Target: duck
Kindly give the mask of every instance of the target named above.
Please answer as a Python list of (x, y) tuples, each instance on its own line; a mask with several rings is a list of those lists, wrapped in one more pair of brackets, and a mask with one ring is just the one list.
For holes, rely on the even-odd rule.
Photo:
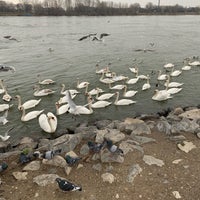
[(35, 91), (33, 95), (36, 96), (45, 96), (55, 93), (55, 91), (50, 89), (42, 89), (41, 91), (39, 86), (35, 86), (34, 89)]
[(160, 90), (160, 92), (157, 88), (154, 92), (154, 95), (152, 97), (153, 100), (160, 101), (164, 101), (171, 98), (173, 97), (166, 91), (168, 90)]
[(41, 75), (39, 74), (37, 75), (38, 79), (38, 83), (42, 85), (47, 85), (55, 83), (55, 81), (51, 79), (46, 79), (41, 81), (40, 79)]
[(67, 112), (69, 108), (69, 105), (68, 104), (60, 105), (59, 102), (57, 102), (55, 103), (56, 111), (56, 115), (61, 115)]
[(2, 112), (9, 109), (9, 108), (13, 106), (13, 104), (9, 105), (10, 104), (0, 104), (0, 112)]
[(164, 84), (165, 87), (170, 88), (175, 87), (179, 87), (183, 85), (185, 83), (174, 82), (170, 82), (170, 77), (168, 74), (166, 82)]
[(5, 88), (3, 84), (3, 80), (1, 78), (0, 80), (0, 87), (1, 85), (0, 94), (6, 93), (5, 92)]
[(15, 97), (18, 101), (18, 110), (20, 110), (20, 107), (23, 106), (25, 110), (26, 109), (29, 109), (34, 107), (40, 103), (41, 99), (37, 100), (36, 99), (32, 99), (27, 101), (22, 104), (21, 100), (21, 96), (20, 95), (16, 95)]
[[(60, 93), (62, 95), (66, 95), (66, 91), (68, 90), (65, 90), (65, 84), (61, 84), (61, 88), (62, 86)], [(75, 89), (69, 89), (68, 91), (72, 94), (71, 95), (77, 94), (81, 93), (79, 92)]]
[(106, 84), (113, 83), (116, 81), (112, 80), (112, 78), (104, 78), (104, 74), (106, 73), (102, 73), (102, 75), (100, 79), (98, 80), (101, 82)]
[(175, 70), (174, 72), (174, 67), (172, 67), (172, 72), (171, 70), (170, 76), (175, 77), (175, 76), (179, 76), (182, 72), (181, 70)]
[(129, 99), (120, 99), (119, 101), (119, 92), (114, 93), (116, 94), (116, 98), (114, 102), (115, 105), (129, 105), (137, 102)]
[(157, 80), (162, 81), (162, 80), (166, 80), (167, 78), (167, 74), (162, 74), (162, 71), (160, 70), (159, 69), (158, 74)]
[(51, 112), (46, 113), (48, 114), (44, 114), (44, 113), (40, 115), (38, 119), (39, 123), (39, 125), (41, 128), (43, 130), (48, 133), (54, 133), (56, 131), (57, 127), (57, 117)]
[(147, 77), (147, 81), (144, 85), (143, 83), (142, 89), (143, 91), (151, 88), (150, 81), (149, 83), (150, 78), (148, 74)]
[(105, 100), (109, 99), (115, 95), (115, 93), (105, 93), (100, 96), (99, 97), (99, 93), (97, 93), (96, 98), (98, 100)]
[(123, 84), (119, 84), (112, 87), (111, 88), (111, 83), (109, 83), (109, 89), (114, 90), (121, 90), (126, 86)]
[(22, 112), (21, 121), (25, 122), (33, 119), (39, 116), (44, 110), (40, 110), (32, 111), (26, 114), (25, 111), (24, 107), (22, 106), (21, 105), (20, 109)]
[(127, 91), (127, 86), (125, 85), (123, 93), (123, 97), (131, 97), (135, 96), (135, 93), (136, 95), (138, 91), (132, 90)]
[(85, 88), (88, 84), (89, 86), (89, 82), (85, 81), (81, 82), (80, 83), (79, 78), (77, 78), (77, 88), (80, 89)]

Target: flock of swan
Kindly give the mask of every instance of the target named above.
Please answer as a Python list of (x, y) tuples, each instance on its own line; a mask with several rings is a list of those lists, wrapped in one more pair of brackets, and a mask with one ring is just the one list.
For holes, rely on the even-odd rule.
[[(18, 102), (17, 108), (21, 114), (21, 121), (26, 122), (36, 118), (38, 118), (39, 125), (44, 132), (49, 133), (53, 133), (56, 131), (58, 122), (57, 116), (67, 112), (73, 115), (88, 115), (93, 113), (95, 109), (107, 107), (113, 104), (117, 106), (122, 106), (135, 104), (134, 96), (140, 91), (136, 90), (128, 90), (129, 85), (134, 85), (140, 80), (145, 81), (141, 88), (142, 92), (151, 89), (150, 79), (151, 81), (150, 74), (146, 75), (139, 74), (139, 68), (137, 65), (133, 67), (129, 67), (130, 72), (133, 76), (133, 79), (123, 75), (117, 75), (117, 73), (112, 71), (109, 66), (99, 69), (98, 63), (96, 66), (96, 73), (100, 83), (100, 86), (89, 90), (90, 84), (88, 81), (81, 81), (77, 78), (77, 84), (75, 89), (69, 89), (65, 90), (65, 84), (61, 84), (60, 97), (55, 103), (55, 112), (50, 112), (44, 113), (44, 109), (28, 111), (30, 109), (34, 109), (42, 100), (43, 96), (52, 95), (57, 91), (47, 88), (41, 90), (40, 85), (45, 85), (56, 84), (56, 81), (49, 79), (41, 80), (40, 74), (37, 76), (38, 80), (38, 84), (34, 86), (34, 90), (33, 97), (39, 97), (39, 99), (31, 99), (24, 102), (21, 100), (24, 98), (19, 95), (12, 97), (7, 90), (4, 81), (0, 79), (0, 93), (1, 97), (5, 103), (0, 104), (0, 112), (5, 112), (0, 118), (0, 122), (4, 125), (8, 122), (7, 118), (9, 109), (14, 106), (10, 103), (14, 97)], [(171, 63), (166, 64), (162, 67), (166, 72), (164, 75), (160, 69), (158, 72), (157, 78), (158, 84), (164, 87), (162, 90), (155, 89), (153, 96), (151, 98), (156, 101), (164, 101), (173, 97), (176, 93), (181, 92), (183, 83), (176, 82), (171, 80), (172, 77), (180, 76), (183, 71), (188, 71), (194, 66), (200, 66), (200, 62), (197, 60), (191, 62), (179, 69), (175, 69), (175, 65)], [(85, 95), (87, 100), (84, 105), (77, 105), (73, 99), (80, 94)], [(102, 85), (107, 85), (108, 91), (100, 88), (102, 83)], [(115, 97), (115, 100), (110, 100)]]

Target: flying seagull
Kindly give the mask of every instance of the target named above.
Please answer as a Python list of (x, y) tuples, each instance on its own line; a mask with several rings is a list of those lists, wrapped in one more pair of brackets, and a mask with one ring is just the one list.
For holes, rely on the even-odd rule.
[(5, 132), (4, 136), (2, 135), (0, 135), (0, 137), (2, 140), (3, 141), (7, 141), (10, 137), (11, 136), (7, 134), (15, 127), (10, 128), (8, 131)]
[(4, 126), (8, 121), (7, 118), (8, 114), (8, 110), (6, 110), (4, 114), (2, 115), (4, 116), (0, 116), (0, 123), (3, 123)]
[(91, 33), (93, 34), (89, 34), (84, 36), (79, 39), (79, 41), (81, 41), (88, 38), (92, 36), (96, 36), (98, 34), (96, 33)]
[(55, 178), (57, 179), (55, 180), (58, 184), (59, 188), (63, 191), (82, 191), (82, 187), (80, 186), (78, 186), (72, 183), (67, 180), (59, 178)]

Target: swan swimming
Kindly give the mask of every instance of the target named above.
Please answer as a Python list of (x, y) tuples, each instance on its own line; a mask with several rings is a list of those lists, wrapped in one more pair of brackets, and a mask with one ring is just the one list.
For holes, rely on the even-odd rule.
[(55, 103), (56, 111), (56, 115), (61, 115), (65, 113), (69, 110), (69, 105), (68, 104), (60, 105), (59, 102), (57, 102)]
[(119, 92), (116, 92), (116, 98), (114, 102), (115, 105), (129, 105), (135, 103), (137, 102), (129, 99), (120, 99), (119, 101)]
[(174, 67), (172, 67), (172, 72), (171, 70), (170, 76), (175, 77), (175, 76), (179, 76), (182, 72), (181, 70), (175, 70), (174, 72)]
[(55, 115), (51, 112), (46, 113), (48, 114), (44, 114), (44, 113), (40, 115), (38, 119), (40, 127), (46, 132), (49, 133), (54, 133), (56, 131), (57, 127), (57, 119)]
[(102, 73), (102, 75), (100, 79), (98, 80), (101, 82), (106, 84), (113, 83), (116, 81), (112, 80), (112, 78), (104, 78), (104, 74), (106, 73)]
[(167, 69), (174, 67), (174, 64), (170, 63), (168, 63), (163, 66), (166, 70)]
[(111, 83), (109, 83), (109, 89), (114, 90), (121, 90), (125, 87), (124, 83), (122, 86), (122, 84), (116, 85), (112, 87), (111, 88)]
[(3, 84), (3, 80), (0, 79), (0, 87), (1, 85), (0, 94), (6, 93), (5, 92), (5, 88)]
[(0, 122), (4, 125), (8, 122), (7, 118), (8, 114), (8, 110), (6, 110), (4, 114), (2, 114), (4, 115), (0, 117)]
[(135, 93), (136, 95), (138, 91), (132, 90), (127, 91), (127, 86), (125, 85), (123, 93), (123, 97), (131, 97), (135, 96)]
[(159, 69), (158, 74), (157, 80), (162, 81), (162, 80), (166, 80), (167, 78), (167, 74), (162, 74), (162, 71), (160, 70)]
[(50, 89), (41, 89), (41, 91), (39, 86), (35, 86), (34, 89), (35, 91), (33, 95), (36, 96), (41, 96), (39, 97), (44, 96), (46, 96), (54, 93), (56, 92)]
[(187, 65), (185, 67), (184, 65), (181, 69), (184, 71), (187, 71), (191, 69), (191, 66)]
[(144, 85), (143, 83), (142, 89), (143, 91), (151, 88), (150, 81), (149, 83), (150, 78), (148, 74), (147, 77), (147, 81)]
[(40, 79), (41, 75), (39, 74), (37, 75), (38, 79), (38, 83), (42, 85), (47, 85), (55, 83), (55, 81), (51, 79), (46, 79), (42, 81)]
[(172, 96), (166, 91), (168, 90), (162, 90), (160, 91), (156, 89), (154, 92), (155, 92), (153, 96), (152, 95), (152, 99), (158, 101), (162, 101), (172, 98)]
[(25, 110), (26, 109), (33, 108), (34, 107), (40, 103), (41, 99), (37, 100), (34, 99), (30, 100), (27, 101), (22, 104), (21, 100), (21, 96), (20, 95), (16, 95), (15, 98), (17, 98), (18, 102), (18, 110), (20, 110), (20, 107), (23, 106)]
[(98, 100), (105, 100), (109, 99), (115, 95), (115, 93), (107, 93), (103, 94), (100, 96), (99, 97), (99, 93), (97, 93), (96, 98)]
[(25, 112), (25, 108), (24, 110), (23, 106), (21, 106), (20, 109), (22, 112), (21, 121), (24, 121), (25, 122), (33, 119), (39, 116), (44, 110), (34, 111), (32, 111), (26, 114)]
[(82, 89), (80, 88), (85, 88), (88, 84), (89, 86), (89, 82), (86, 81), (82, 82), (79, 81), (79, 78), (77, 78), (77, 88)]
[[(67, 90), (65, 90), (65, 84), (61, 84), (61, 88), (62, 86), (60, 94), (65, 95), (66, 95), (66, 92)], [(72, 95), (80, 93), (81, 92), (79, 92), (75, 89), (69, 89), (68, 91), (72, 94), (70, 95)]]
[(0, 112), (2, 112), (9, 109), (9, 108), (13, 106), (13, 104), (9, 105), (10, 104), (0, 104)]
[(165, 87), (170, 88), (175, 87), (179, 87), (183, 85), (185, 83), (174, 82), (170, 82), (170, 77), (168, 74), (167, 79), (164, 85)]

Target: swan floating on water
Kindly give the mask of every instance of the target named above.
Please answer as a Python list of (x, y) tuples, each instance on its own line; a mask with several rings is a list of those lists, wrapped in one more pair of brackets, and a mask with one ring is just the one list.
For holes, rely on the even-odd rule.
[(132, 90), (127, 91), (127, 86), (125, 85), (123, 93), (123, 97), (131, 97), (135, 96), (135, 93), (136, 95), (138, 91)]
[(80, 88), (85, 88), (88, 84), (89, 86), (89, 82), (86, 81), (82, 82), (79, 81), (79, 78), (77, 78), (77, 88), (82, 89)]
[(40, 115), (38, 119), (40, 127), (46, 132), (49, 133), (54, 133), (56, 131), (57, 125), (57, 117), (51, 112), (46, 113), (48, 114), (44, 114), (44, 113)]
[(80, 93), (81, 92), (79, 92), (75, 89), (73, 89), (65, 90), (65, 84), (61, 84), (61, 88), (62, 86), (60, 94), (65, 95), (66, 95), (66, 93), (68, 90), (71, 94), (72, 95)]
[(160, 91), (156, 89), (154, 95), (152, 97), (153, 100), (160, 101), (164, 101), (171, 98), (173, 97), (166, 91), (168, 90), (160, 90)]
[(116, 98), (114, 102), (115, 105), (129, 105), (135, 103), (137, 102), (129, 99), (120, 99), (119, 101), (119, 92), (116, 92)]
[(4, 115), (0, 117), (0, 124), (1, 122), (4, 126), (8, 121), (7, 118), (8, 114), (8, 110), (6, 110), (4, 114), (2, 114)]
[(143, 83), (142, 89), (143, 91), (151, 88), (150, 81), (149, 83), (150, 78), (148, 74), (147, 77), (147, 81), (144, 85)]
[(55, 103), (56, 111), (56, 115), (61, 115), (65, 113), (69, 110), (69, 105), (68, 104), (64, 104), (64, 105), (59, 104), (59, 102), (57, 102)]
[(181, 69), (184, 71), (187, 71), (191, 69), (191, 66), (187, 65), (185, 67), (184, 65)]
[(178, 76), (183, 72), (180, 70), (175, 70), (174, 72), (174, 67), (172, 67), (172, 72), (171, 70), (170, 76), (176, 77), (174, 76)]
[(39, 86), (34, 86), (34, 89), (35, 91), (33, 95), (36, 96), (41, 96), (39, 97), (44, 96), (45, 96), (55, 93), (55, 91), (50, 89), (42, 89), (41, 91)]
[(166, 80), (167, 78), (167, 74), (162, 74), (162, 71), (160, 70), (159, 69), (158, 74), (157, 80), (162, 81), (162, 80)]
[(170, 63), (168, 63), (163, 66), (166, 70), (167, 69), (174, 67), (174, 64)]
[(170, 88), (175, 87), (179, 87), (183, 85), (185, 83), (174, 82), (170, 82), (170, 77), (168, 74), (167, 79), (164, 85), (165, 87)]
[(24, 107), (22, 106), (21, 105), (20, 109), (22, 112), (21, 121), (24, 121), (25, 122), (33, 119), (39, 116), (44, 110), (34, 111), (32, 111), (26, 114), (25, 111)]
[(98, 100), (105, 100), (109, 99), (115, 95), (115, 93), (107, 93), (103, 94), (100, 96), (99, 97), (99, 93), (97, 93), (96, 98)]
[(0, 112), (2, 112), (9, 109), (9, 108), (13, 106), (13, 104), (9, 105), (10, 104), (0, 104)]
[(0, 87), (1, 85), (0, 94), (6, 93), (5, 92), (5, 86), (3, 84), (3, 80), (0, 79)]
[(40, 103), (41, 99), (37, 100), (34, 99), (30, 100), (27, 101), (22, 104), (21, 97), (20, 95), (16, 95), (15, 98), (17, 98), (18, 102), (18, 108), (20, 111), (20, 107), (23, 106), (25, 110), (26, 109), (29, 109), (34, 107)]
[(41, 75), (39, 74), (37, 75), (38, 79), (38, 83), (42, 85), (47, 85), (55, 83), (55, 81), (51, 79), (46, 79), (41, 81), (40, 79)]

